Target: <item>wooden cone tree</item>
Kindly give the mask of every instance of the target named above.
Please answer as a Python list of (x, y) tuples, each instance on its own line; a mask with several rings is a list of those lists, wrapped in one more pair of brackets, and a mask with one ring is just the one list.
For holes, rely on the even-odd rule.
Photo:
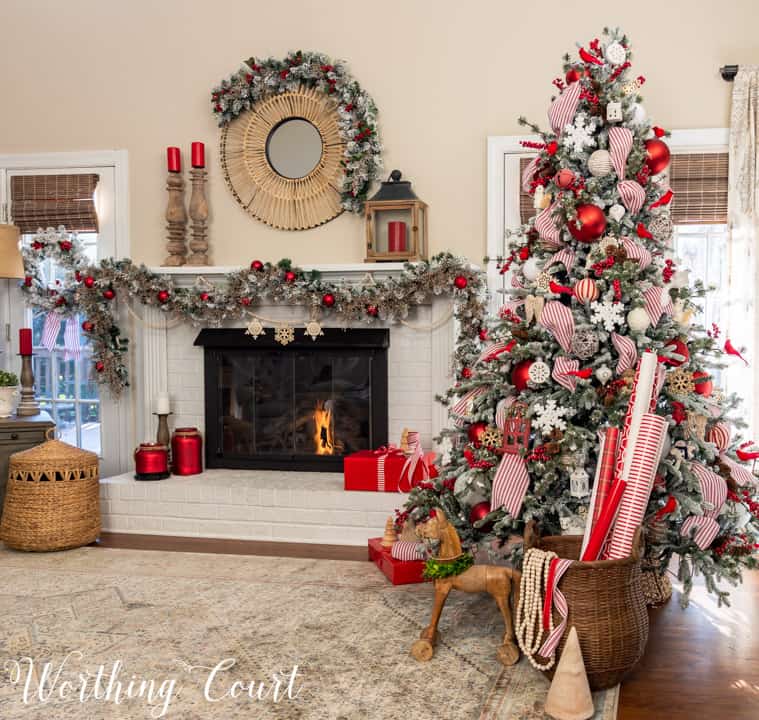
[(593, 716), (594, 710), (592, 698), (576, 629), (572, 626), (566, 643), (554, 675), (547, 697), (544, 708), (545, 712), (557, 720), (587, 720)]

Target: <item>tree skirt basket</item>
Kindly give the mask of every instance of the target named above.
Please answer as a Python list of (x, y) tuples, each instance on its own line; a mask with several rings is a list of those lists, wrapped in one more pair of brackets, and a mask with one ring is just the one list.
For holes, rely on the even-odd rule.
[[(633, 555), (621, 560), (606, 560), (590, 562), (573, 562), (560, 580), (559, 586), (567, 601), (568, 611), (566, 630), (557, 649), (557, 664), (572, 625), (577, 630), (591, 690), (607, 689), (617, 685), (633, 668), (643, 656), (648, 638), (649, 627), (646, 603), (641, 584), (641, 531), (636, 532)], [(525, 551), (532, 547), (554, 552), (561, 558), (574, 560), (579, 558), (583, 536), (556, 536), (538, 537), (530, 524), (525, 533)], [(556, 624), (561, 620), (554, 606), (554, 617)], [(554, 669), (544, 672), (552, 679)], [(536, 657), (541, 664), (546, 660)]]
[(641, 570), (641, 581), (642, 591), (648, 606), (656, 606), (661, 605), (667, 602), (671, 599), (673, 588), (666, 571), (662, 571), (658, 564), (652, 563), (650, 564), (644, 559)]
[(83, 546), (97, 540), (101, 527), (99, 492), (99, 468), (97, 455), (56, 440), (49, 440), (41, 445), (15, 454), (10, 457), (8, 481), (2, 519), (0, 523), (0, 539), (11, 548), (28, 551), (54, 551)]

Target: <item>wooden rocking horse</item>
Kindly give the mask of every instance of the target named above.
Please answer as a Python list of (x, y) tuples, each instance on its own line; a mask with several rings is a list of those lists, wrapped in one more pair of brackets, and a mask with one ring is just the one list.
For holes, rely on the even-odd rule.
[[(518, 603), (518, 596), (521, 574), (516, 570), (502, 566), (478, 564), (471, 565), (460, 573), (434, 579), (435, 598), (430, 624), (421, 632), (420, 637), (412, 646), (411, 653), (417, 661), (427, 661), (432, 658), (438, 637), (438, 624), (446, 600), (451, 590), (456, 589), (469, 593), (486, 592), (492, 595), (503, 617), (505, 628), (502, 643), (497, 652), (498, 660), (505, 666), (513, 665), (519, 658), (519, 650), (515, 640), (510, 603), (511, 589), (515, 591), (514, 608)], [(421, 539), (438, 543), (437, 555), (432, 558), (437, 565), (459, 561), (467, 557), (463, 552), (458, 534), (441, 509), (431, 511), (429, 520), (416, 526), (416, 533)]]

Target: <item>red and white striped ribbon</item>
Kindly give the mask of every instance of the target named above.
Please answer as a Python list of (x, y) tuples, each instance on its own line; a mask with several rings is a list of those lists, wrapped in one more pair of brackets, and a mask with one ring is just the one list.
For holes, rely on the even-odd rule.
[(391, 557), (397, 560), (404, 561), (409, 561), (420, 560), (424, 558), (424, 553), (419, 543), (408, 541), (396, 541), (391, 548)]
[(645, 191), (637, 181), (633, 180), (623, 180), (618, 183), (618, 191), (623, 204), (632, 215), (637, 214), (641, 209), (645, 201)]
[(495, 423), (499, 430), (503, 431), (506, 422), (508, 410), (515, 401), (515, 396), (510, 396), (499, 401), (496, 407), (495, 416)]
[(629, 237), (622, 237), (621, 239), (628, 258), (629, 259), (637, 261), (640, 269), (641, 270), (645, 269), (652, 264), (652, 256), (650, 252)]
[(521, 185), (523, 193), (530, 193), (532, 189), (532, 181), (538, 167), (540, 161), (540, 157), (535, 157), (527, 165), (521, 175)]
[(575, 252), (569, 248), (563, 248), (550, 257), (543, 269), (549, 268), (553, 264), (559, 262), (563, 263), (567, 271), (571, 271), (575, 261)]
[(702, 515), (715, 519), (719, 514), (723, 506), (727, 496), (727, 484), (723, 478), (700, 463), (692, 462), (690, 468), (693, 473), (698, 479), (703, 500), (711, 506), (712, 510), (705, 510)]
[(529, 476), (524, 458), (519, 454), (504, 453), (497, 469), (493, 480), (491, 498), (491, 505), (494, 509), (502, 507), (514, 518), (518, 518), (521, 511), (523, 501), (529, 482)]
[[(414, 476), (417, 468), (421, 463), (421, 481), (429, 479), (429, 468), (425, 459), (418, 431), (409, 431), (407, 433), (406, 438), (409, 454), (401, 471), (398, 487), (399, 492), (410, 492), (414, 484)], [(408, 481), (404, 487), (404, 479)]]
[(728, 456), (725, 451), (720, 454), (720, 460), (729, 467), (731, 478), (740, 486), (745, 486), (756, 485), (757, 479), (748, 469)]
[(618, 375), (635, 366), (638, 357), (636, 344), (633, 340), (626, 336), (620, 335), (615, 332), (611, 332), (611, 337), (612, 343), (617, 351), (619, 357), (616, 369)]
[(669, 292), (666, 288), (662, 288), (661, 293), (661, 303), (662, 313), (671, 316), (674, 312), (674, 305), (671, 296)]
[(509, 352), (512, 346), (512, 341), (507, 342), (499, 341), (500, 342), (491, 343), (482, 350), (475, 364), (482, 362), (489, 362), (495, 359), (500, 355), (506, 352)]
[(576, 82), (569, 85), (555, 101), (551, 105), (548, 111), (548, 118), (554, 133), (560, 136), (566, 125), (573, 121), (577, 108), (582, 88), (580, 83)]
[(537, 215), (534, 225), (535, 229), (546, 243), (559, 248), (561, 244), (560, 230), (552, 216), (557, 207), (558, 203), (554, 202), (547, 208)]
[(77, 359), (81, 358), (81, 346), (79, 340), (79, 324), (76, 318), (67, 318), (64, 332), (64, 360)]
[(712, 518), (704, 516), (690, 516), (684, 522), (681, 528), (681, 536), (688, 537), (693, 527), (697, 528), (694, 538), (695, 544), (702, 550), (706, 549), (714, 540), (719, 532), (720, 527), (716, 520)]
[(544, 658), (548, 658), (554, 651), (558, 645), (564, 633), (566, 627), (568, 612), (568, 604), (564, 595), (559, 588), (559, 582), (563, 575), (569, 568), (573, 561), (566, 559), (559, 559), (556, 565), (553, 588), (553, 604), (556, 608), (561, 618), (560, 624), (556, 625), (544, 642), (539, 651), (539, 655)]
[(467, 417), (471, 414), (473, 402), (487, 391), (484, 387), (480, 386), (469, 391), (458, 400), (451, 408), (450, 413), (454, 416), (453, 421), (459, 427), (464, 425)]
[(633, 133), (627, 128), (614, 126), (609, 129), (609, 150), (612, 162), (618, 178), (618, 191), (622, 202), (631, 214), (635, 214), (639, 212), (645, 201), (645, 191), (636, 180), (625, 180), (627, 160), (633, 144)]
[(499, 317), (503, 317), (508, 312), (514, 312), (525, 303), (524, 299), (513, 299), (515, 300), (510, 300), (505, 303), (499, 308), (498, 313)]
[(571, 359), (563, 356), (558, 356), (554, 361), (552, 372), (552, 376), (555, 381), (571, 392), (575, 392), (577, 380), (576, 376), (566, 374), (570, 372), (575, 372), (579, 370), (579, 361), (575, 359)]
[(550, 331), (565, 352), (570, 352), (572, 339), (574, 334), (574, 319), (571, 310), (565, 305), (559, 301), (551, 301), (546, 303), (541, 316), (540, 322), (546, 329)]
[(612, 531), (608, 549), (605, 557), (611, 559), (619, 559), (628, 557), (632, 550), (635, 533), (643, 521), (650, 496), (669, 424), (665, 418), (647, 412), (641, 419), (639, 430), (635, 438), (629, 438), (627, 451), (632, 454), (627, 476), (622, 478), (627, 484)]
[(41, 344), (43, 347), (50, 351), (55, 347), (61, 324), (61, 318), (60, 314), (53, 312), (49, 312), (46, 316), (42, 331)]
[(515, 274), (511, 275), (510, 283), (513, 288), (522, 289), (524, 286), (519, 276)]
[(644, 292), (643, 295), (645, 304), (644, 308), (648, 316), (652, 326), (656, 326), (663, 312), (662, 303), (662, 289), (657, 286), (653, 286)]

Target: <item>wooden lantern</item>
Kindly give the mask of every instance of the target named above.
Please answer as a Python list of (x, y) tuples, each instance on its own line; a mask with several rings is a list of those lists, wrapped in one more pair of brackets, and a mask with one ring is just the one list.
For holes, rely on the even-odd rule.
[(366, 262), (401, 261), (410, 261), (427, 259), (427, 234), (428, 230), (427, 205), (418, 198), (411, 188), (411, 182), (401, 180), (401, 171), (393, 170), (388, 181), (382, 183), (380, 190), (370, 199), (365, 202), (366, 233), (367, 247)]

